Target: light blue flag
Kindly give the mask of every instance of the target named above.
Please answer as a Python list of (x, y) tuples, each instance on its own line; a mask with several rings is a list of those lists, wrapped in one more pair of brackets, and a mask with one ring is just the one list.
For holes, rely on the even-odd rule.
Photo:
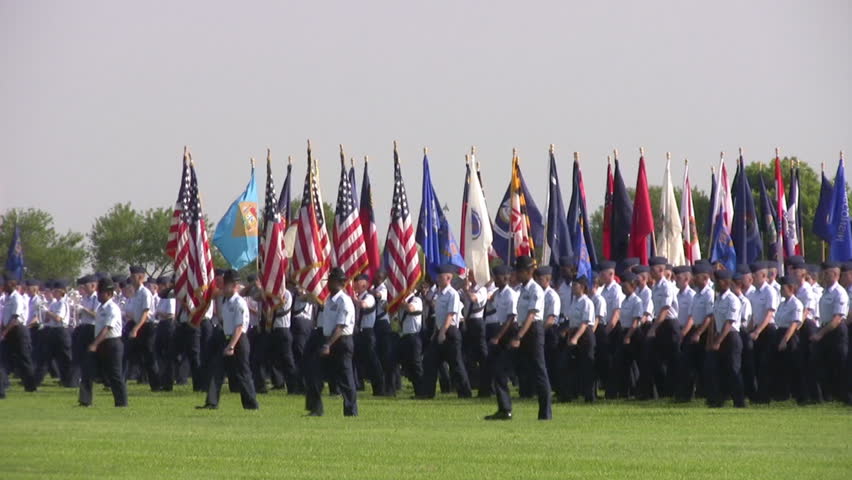
[(233, 269), (241, 269), (255, 260), (258, 255), (258, 198), (255, 181), (254, 166), (252, 165), (251, 177), (244, 191), (231, 205), (216, 227), (213, 242), (229, 263)]

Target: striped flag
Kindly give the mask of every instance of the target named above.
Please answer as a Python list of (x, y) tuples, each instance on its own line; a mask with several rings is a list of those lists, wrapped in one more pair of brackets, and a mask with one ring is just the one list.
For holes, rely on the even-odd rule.
[(333, 235), (335, 251), (332, 257), (332, 265), (341, 268), (347, 277), (347, 285), (351, 287), (351, 281), (368, 266), (368, 262), (366, 248), (358, 210), (356, 208), (350, 181), (347, 172), (342, 146), (341, 147), (340, 157), (341, 167), (341, 172), (335, 212), (335, 220), (333, 228)]
[(775, 173), (776, 202), (775, 207), (777, 213), (776, 222), (777, 241), (775, 246), (776, 248), (776, 260), (778, 264), (779, 275), (784, 273), (784, 260), (787, 256), (786, 252), (788, 241), (785, 237), (787, 234), (787, 218), (786, 214), (787, 208), (781, 165), (778, 151), (776, 149), (776, 156), (774, 161)]
[(283, 239), (286, 226), (286, 220), (282, 218), (276, 196), (274, 182), (272, 175), (271, 158), (267, 155), (267, 169), (266, 190), (264, 214), (264, 227), (260, 255), (261, 262), (260, 267), (262, 286), (267, 304), (272, 309), (278, 308), (284, 301), (286, 286), (285, 279), (287, 263)]
[(191, 322), (196, 326), (200, 323), (211, 302), (212, 294), (211, 285), (214, 279), (214, 271), (208, 236), (201, 206), (196, 173), (189, 154), (188, 157), (188, 175), (185, 175), (183, 188), (184, 193), (181, 205), (181, 216), (178, 229), (175, 263), (175, 282), (176, 299), (189, 313)]
[(307, 292), (315, 297), (320, 301), (324, 301), (328, 294), (326, 286), (327, 275), (330, 268), (330, 247), (324, 219), (316, 177), (317, 173), (312, 162), (310, 143), (308, 143), (308, 159), (302, 201), (297, 222), (297, 234), (292, 261), (296, 276), (296, 280)]
[(291, 187), (292, 159), (288, 157), (287, 173), (280, 193), (278, 197), (278, 212), (285, 226), (284, 235), (285, 261), (289, 267), (290, 258), (293, 256), (295, 246), (297, 223), (292, 221), (291, 214)]
[(681, 202), (681, 223), (683, 227), (683, 235), (684, 251), (687, 264), (692, 265), (697, 260), (701, 258), (693, 201), (692, 197), (691, 184), (689, 177), (688, 165), (688, 161), (684, 161), (684, 173), (683, 186)]
[(179, 227), (182, 211), (182, 203), (188, 176), (188, 151), (186, 147), (184, 149), (183, 162), (180, 186), (169, 230), (167, 242), (165, 248), (165, 253), (170, 257), (174, 259), (176, 255)]
[(394, 143), (394, 188), (390, 219), (384, 252), (384, 265), (387, 272), (388, 300), (388, 312), (394, 313), (414, 289), (421, 275), (421, 269), (418, 256), (418, 251), (415, 241), (415, 233), (411, 219), (409, 206), (400, 166), (396, 145)]

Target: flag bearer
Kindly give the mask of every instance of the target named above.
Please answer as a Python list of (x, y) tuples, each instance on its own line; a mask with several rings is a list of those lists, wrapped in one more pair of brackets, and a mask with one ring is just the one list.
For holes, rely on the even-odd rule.
[[(272, 371), (277, 373), (273, 376), (273, 383), (277, 384), (280, 380), (282, 385), (286, 385), (288, 393), (294, 393), (300, 389), (295, 362), (293, 355), (293, 338), (291, 333), (293, 300), (290, 290), (285, 290), (284, 297), (272, 313), (273, 318), (271, 331), (268, 342), (268, 349)], [(274, 377), (283, 377), (279, 380)]]
[(375, 332), (378, 300), (368, 289), (369, 281), (369, 275), (361, 274), (354, 278), (355, 303), (358, 320), (359, 331), (356, 336), (355, 355), (360, 376), (369, 378), (374, 396), (381, 396), (385, 394), (385, 379), (379, 354), (376, 331)]
[(421, 336), (423, 308), (423, 302), (416, 291), (408, 295), (400, 307), (398, 315), (401, 329), (400, 347), (398, 351), (399, 359), (403, 371), (413, 385), (415, 397), (421, 393), (423, 371), (422, 358), (422, 340)]
[[(122, 374), (123, 353), (122, 330), (122, 317), (120, 309), (116, 303), (112, 300), (115, 288), (111, 280), (107, 278), (99, 280), (97, 284), (97, 296), (98, 304), (96, 308), (94, 329), (95, 337), (87, 349), (103, 379), (112, 391), (115, 407), (126, 407), (128, 403), (126, 382)], [(81, 381), (79, 397), (81, 406), (89, 406), (92, 402), (92, 388), (93, 384), (91, 376)]]
[(330, 378), (337, 384), (337, 389), (343, 398), (343, 416), (358, 416), (356, 385), (353, 374), (352, 362), (354, 346), (353, 335), (355, 324), (355, 308), (351, 298), (343, 291), (346, 281), (346, 274), (337, 266), (330, 271), (328, 278), (329, 295), (326, 300), (318, 322), (322, 333), (322, 343), (311, 341), (308, 349), (306, 384), (306, 407), (310, 416), (322, 416), (324, 412), (322, 395), (325, 373), (330, 374)]
[(296, 368), (295, 374), (297, 383), (294, 391), (288, 393), (304, 395), (304, 372), (305, 353), (308, 340), (314, 328), (314, 305), (311, 300), (306, 294), (304, 289), (295, 282), (292, 282), (293, 287), (290, 292), (293, 299), (293, 306), (291, 312), (291, 326), (290, 328), (293, 341), (293, 355)]
[(487, 397), (489, 393), (489, 385), (484, 381), (487, 355), (487, 344), (485, 332), (484, 317), (488, 295), (486, 287), (478, 283), (471, 272), (469, 276), (465, 281), (466, 285), (461, 294), (466, 296), (467, 309), (464, 316), (464, 331), (462, 336), (465, 366), (470, 378), (471, 384), (477, 388), (480, 397)]
[(435, 319), (435, 326), (433, 336), (424, 358), (424, 385), (421, 397), (433, 398), (435, 394), (435, 385), (441, 363), (447, 361), (459, 398), (468, 398), (472, 396), (468, 376), (462, 360), (460, 325), (462, 309), (462, 304), (458, 292), (452, 287), (451, 281), (458, 267), (447, 263), (439, 268), (437, 290), (434, 297)]
[[(507, 337), (502, 343), (499, 334), (505, 322), (514, 323), (517, 312), (517, 303), (518, 293), (508, 284), (512, 273), (510, 267), (506, 265), (500, 265), (493, 268), (494, 283), (496, 288), (490, 299), (491, 307), (486, 310), (485, 317), (486, 336), (488, 340), (488, 354), (486, 376), (485, 380), (493, 393), (500, 356), (505, 354), (509, 338)], [(511, 367), (511, 363), (507, 362), (507, 366)], [(506, 376), (511, 372), (505, 372)]]
[(211, 353), (210, 376), (205, 405), (196, 408), (209, 409), (217, 409), (226, 371), (229, 378), (233, 378), (241, 398), (243, 408), (249, 410), (259, 409), (249, 363), (250, 351), (249, 342), (244, 332), (247, 332), (249, 324), (249, 311), (245, 299), (238, 294), (238, 273), (232, 269), (223, 274), (222, 301), (220, 310), (221, 328), (214, 329), (211, 341)]

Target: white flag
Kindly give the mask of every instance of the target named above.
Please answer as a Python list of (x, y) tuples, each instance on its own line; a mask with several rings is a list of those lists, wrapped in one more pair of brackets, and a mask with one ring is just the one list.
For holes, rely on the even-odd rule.
[(682, 265), (686, 263), (683, 246), (683, 233), (681, 220), (679, 215), (675, 196), (671, 179), (670, 164), (670, 159), (667, 160), (661, 195), (661, 200), (662, 230), (657, 239), (657, 253), (666, 257), (671, 265)]
[(491, 279), (489, 261), (489, 253), (493, 239), (493, 233), (491, 229), (490, 217), (487, 211), (486, 203), (482, 188), (475, 168), (475, 161), (471, 155), (471, 170), (466, 217), (465, 232), (463, 232), (465, 243), (464, 259), (469, 272), (472, 273), (478, 285), (486, 285)]

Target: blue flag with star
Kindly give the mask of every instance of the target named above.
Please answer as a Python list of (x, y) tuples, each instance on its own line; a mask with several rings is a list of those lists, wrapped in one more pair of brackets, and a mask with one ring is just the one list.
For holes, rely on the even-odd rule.
[(433, 186), (431, 179), (428, 157), (424, 154), (423, 167), (422, 199), (416, 234), (416, 241), (422, 248), (425, 258), (427, 272), (433, 279), (437, 277), (439, 267), (444, 264), (452, 264), (458, 267), (461, 272), (466, 266), (458, 245), (452, 233)]

